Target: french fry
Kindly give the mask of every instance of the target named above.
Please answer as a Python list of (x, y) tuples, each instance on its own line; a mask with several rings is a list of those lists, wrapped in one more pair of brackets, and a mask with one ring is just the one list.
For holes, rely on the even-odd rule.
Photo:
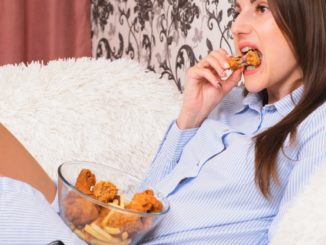
[(117, 199), (115, 199), (111, 202), (113, 203), (109, 203), (117, 206), (119, 206), (119, 200)]
[[(88, 242), (91, 242), (92, 245), (108, 245), (108, 242), (101, 241), (97, 240), (92, 240)], [(132, 242), (131, 241), (129, 238), (128, 240), (117, 242), (119, 243), (109, 243), (111, 244), (124, 245), (128, 245)]]
[(91, 225), (86, 225), (84, 228), (84, 230), (95, 238), (103, 241), (110, 242), (110, 240), (109, 240), (104, 236), (95, 230), (93, 228)]
[(104, 218), (101, 223), (104, 227), (105, 226), (110, 218), (114, 212), (115, 211), (111, 210), (109, 212)]
[(103, 229), (107, 232), (112, 235), (116, 235), (121, 233), (121, 230), (118, 228), (106, 226), (104, 226)]
[(90, 225), (93, 229), (94, 230), (102, 236), (109, 240), (114, 239), (112, 236), (103, 230), (98, 226), (94, 223), (93, 223)]
[(123, 232), (121, 236), (122, 240), (127, 240), (129, 236), (128, 232), (124, 231), (126, 232)]
[(75, 229), (74, 231), (81, 239), (86, 240), (86, 236), (84, 232), (78, 229)]
[(124, 240), (122, 244), (124, 245), (125, 243), (127, 245), (131, 243), (131, 239), (126, 239), (128, 240)]
[(125, 207), (125, 200), (124, 195), (120, 195), (120, 207), (123, 208)]

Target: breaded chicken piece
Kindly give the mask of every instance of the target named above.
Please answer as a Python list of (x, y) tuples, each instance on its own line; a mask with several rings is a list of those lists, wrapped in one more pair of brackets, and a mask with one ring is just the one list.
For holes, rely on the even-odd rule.
[(241, 56), (233, 56), (229, 57), (227, 61), (229, 65), (231, 70), (234, 71), (239, 69), (243, 66), (256, 66), (260, 65), (261, 62), (260, 57), (257, 50), (249, 50), (245, 55)]
[(143, 217), (136, 214), (130, 214), (117, 212), (113, 212), (107, 222), (106, 225), (110, 227), (117, 228), (118, 228), (123, 232), (125, 231), (131, 234), (140, 230), (144, 228), (144, 224), (141, 217)]
[(253, 50), (249, 50), (246, 54), (246, 64), (249, 65), (256, 66), (260, 65), (261, 61), (259, 56), (257, 52), (258, 51)]
[(93, 187), (94, 186), (96, 182), (96, 178), (94, 174), (88, 169), (82, 169), (76, 181), (75, 186), (77, 189), (86, 194), (90, 195), (92, 194), (91, 187)]
[[(132, 214), (120, 213), (116, 211), (110, 211), (114, 213), (109, 213), (110, 218), (107, 221), (106, 225), (111, 227), (118, 228), (122, 231), (126, 231), (130, 233), (136, 232), (143, 229), (151, 223), (151, 218), (142, 219), (140, 215)], [(128, 204), (126, 204), (125, 208), (128, 209), (146, 213), (155, 212), (161, 212), (163, 207), (162, 203), (154, 196), (154, 192), (148, 189), (140, 193), (136, 193)]]
[(232, 56), (230, 57), (229, 57), (227, 61), (229, 65), (231, 70), (234, 71), (240, 69), (242, 67), (241, 58), (242, 57), (236, 57)]
[(112, 183), (107, 181), (98, 181), (100, 182), (96, 183), (93, 189), (93, 194), (95, 198), (103, 202), (107, 202), (106, 203), (113, 200), (116, 196), (118, 191), (117, 187)]
[(125, 208), (137, 211), (149, 213), (154, 212), (161, 212), (163, 207), (162, 203), (154, 196), (154, 194), (153, 190), (148, 189), (140, 193), (136, 193), (133, 197), (131, 201), (125, 206)]
[(97, 219), (99, 215), (100, 211), (100, 207), (96, 205), (89, 200), (80, 196), (77, 193), (69, 192), (64, 201), (64, 213), (67, 219), (77, 226), (82, 226), (87, 224)]

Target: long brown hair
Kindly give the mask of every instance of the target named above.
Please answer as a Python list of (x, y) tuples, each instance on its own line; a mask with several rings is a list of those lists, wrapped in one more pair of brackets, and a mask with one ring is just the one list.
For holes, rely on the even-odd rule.
[[(292, 48), (303, 74), (302, 80), (304, 89), (301, 99), (291, 112), (275, 125), (255, 137), (255, 180), (261, 191), (265, 197), (269, 197), (271, 181), (278, 182), (277, 169), (277, 157), (287, 136), (290, 135), (291, 142), (295, 142), (297, 127), (303, 120), (326, 100), (326, 0), (268, 0), (269, 6), (277, 24), (287, 39)], [(262, 99), (266, 100), (266, 97)]]

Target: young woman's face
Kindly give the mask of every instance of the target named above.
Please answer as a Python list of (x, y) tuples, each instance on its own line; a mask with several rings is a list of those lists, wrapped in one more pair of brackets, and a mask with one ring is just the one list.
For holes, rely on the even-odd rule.
[(276, 23), (268, 5), (267, 0), (237, 0), (235, 7), (236, 14), (234, 22), (231, 29), (234, 37), (236, 51), (240, 54), (246, 51), (246, 48), (257, 49), (261, 57), (261, 65), (253, 69), (250, 67), (244, 70), (244, 76), (246, 89), (251, 92), (259, 92), (267, 87), (269, 98), (269, 103), (275, 102), (292, 91), (295, 81), (302, 77), (302, 72), (296, 61), (295, 57), (287, 41)]

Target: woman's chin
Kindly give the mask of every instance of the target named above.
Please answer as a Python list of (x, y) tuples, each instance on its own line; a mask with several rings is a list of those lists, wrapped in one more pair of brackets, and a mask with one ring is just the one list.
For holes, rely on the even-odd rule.
[(244, 83), (244, 85), (247, 91), (251, 93), (258, 93), (262, 91), (264, 88), (265, 90), (265, 87), (257, 85), (257, 82), (253, 81), (249, 81), (245, 80)]

